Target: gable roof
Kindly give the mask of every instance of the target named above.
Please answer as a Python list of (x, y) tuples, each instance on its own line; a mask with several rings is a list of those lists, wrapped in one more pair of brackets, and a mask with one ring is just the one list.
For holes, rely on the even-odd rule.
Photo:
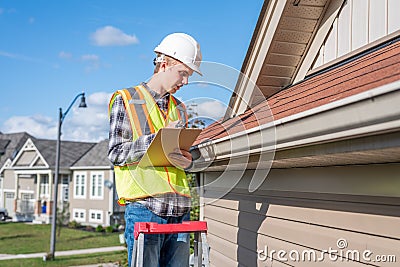
[[(65, 141), (61, 141), (60, 150), (61, 148), (60, 155), (60, 168), (69, 168), (90, 150), (97, 143), (85, 142)], [(34, 144), (46, 161), (50, 168), (55, 168), (56, 148), (57, 140), (37, 139), (33, 140)]]
[(345, 62), (334, 66), (330, 69), (306, 79), (301, 82), (281, 91), (247, 111), (243, 114), (228, 120), (224, 122), (220, 121), (215, 123), (204, 129), (196, 141), (195, 145), (207, 140), (215, 140), (242, 131), (257, 127), (267, 123), (293, 115), (367, 91), (392, 82), (400, 80), (400, 37), (367, 51), (363, 55), (350, 59)]
[(108, 139), (107, 139), (98, 143), (94, 146), (81, 158), (71, 167), (83, 167), (100, 166), (104, 167), (105, 166), (109, 166), (111, 167), (112, 165), (107, 156), (108, 154)]
[[(242, 76), (238, 80), (233, 94), (230, 100), (229, 107), (225, 116), (227, 118), (243, 113), (248, 106), (253, 107), (255, 103), (259, 103), (263, 99), (272, 95), (293, 82), (316, 34), (321, 26), (329, 24), (339, 10), (344, 0), (312, 0), (292, 1), (288, 0), (276, 1), (269, 1), (265, 0), (261, 11), (253, 35), (251, 42), (241, 69)], [(258, 90), (254, 90), (254, 82), (257, 86)]]
[(0, 133), (0, 168), (4, 165), (7, 160), (8, 159), (13, 160), (16, 155), (28, 138), (33, 138), (32, 136), (25, 132), (20, 132), (22, 133), (7, 133), (9, 134)]

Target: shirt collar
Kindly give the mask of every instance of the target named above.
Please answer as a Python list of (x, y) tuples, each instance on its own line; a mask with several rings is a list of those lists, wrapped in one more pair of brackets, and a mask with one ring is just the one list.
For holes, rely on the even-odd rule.
[(148, 86), (147, 85), (145, 82), (142, 82), (141, 85), (147, 89), (145, 90), (149, 90), (148, 91), (156, 101), (162, 98), (165, 98), (170, 96), (170, 93), (167, 93), (162, 96), (158, 93), (154, 91)]

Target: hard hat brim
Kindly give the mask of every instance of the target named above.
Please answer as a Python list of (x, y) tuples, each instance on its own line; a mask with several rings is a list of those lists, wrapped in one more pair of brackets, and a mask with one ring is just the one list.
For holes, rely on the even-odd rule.
[(200, 75), (201, 76), (203, 76), (202, 72), (200, 71), (199, 67), (192, 63), (187, 63), (181, 62), (184, 64), (189, 68)]

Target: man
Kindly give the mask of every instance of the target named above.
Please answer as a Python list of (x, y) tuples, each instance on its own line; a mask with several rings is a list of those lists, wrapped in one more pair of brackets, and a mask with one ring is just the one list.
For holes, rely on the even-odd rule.
[[(175, 153), (167, 155), (174, 167), (152, 167), (140, 168), (137, 164), (143, 156), (157, 132), (164, 127), (174, 127), (187, 124), (187, 116), (186, 111), (180, 102), (171, 95), (188, 83), (189, 78), (195, 71), (201, 75), (199, 66), (202, 58), (199, 43), (192, 37), (183, 33), (174, 33), (165, 37), (159, 45), (154, 49), (156, 53), (154, 74), (147, 83), (142, 83), (136, 87), (117, 91), (111, 98), (109, 107), (110, 119), (109, 150), (109, 158), (115, 167), (117, 193), (120, 205), (126, 205), (125, 218), (126, 223), (125, 236), (128, 247), (128, 259), (130, 267), (134, 240), (133, 234), (135, 222), (178, 223), (190, 220), (190, 191), (184, 170), (190, 166), (192, 161), (191, 155), (188, 151), (176, 149)], [(188, 266), (189, 258), (189, 234), (173, 234), (171, 235), (145, 235), (144, 254), (144, 266)]]

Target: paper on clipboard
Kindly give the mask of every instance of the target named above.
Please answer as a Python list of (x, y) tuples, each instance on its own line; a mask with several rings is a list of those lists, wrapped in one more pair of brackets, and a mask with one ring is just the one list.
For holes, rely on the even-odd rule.
[(161, 128), (157, 133), (146, 152), (140, 161), (138, 165), (140, 167), (146, 167), (151, 166), (155, 167), (162, 166), (173, 166), (169, 161), (167, 157), (168, 154), (173, 152), (175, 148), (183, 149), (188, 151), (202, 130), (201, 129), (187, 128)]

